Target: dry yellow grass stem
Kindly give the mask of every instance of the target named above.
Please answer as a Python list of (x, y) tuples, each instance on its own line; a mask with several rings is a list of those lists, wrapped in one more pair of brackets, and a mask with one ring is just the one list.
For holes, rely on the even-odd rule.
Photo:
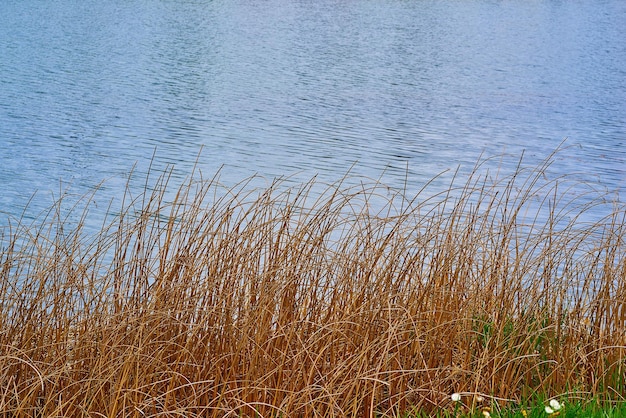
[(577, 391), (608, 398), (624, 393), (626, 294), (626, 261), (624, 207), (617, 204), (609, 217), (587, 225), (581, 221), (602, 199), (570, 194), (567, 179), (544, 180), (545, 165), (529, 171), (520, 166), (514, 175), (493, 178), (478, 167), (473, 175), (437, 193), (393, 191), (376, 182), (352, 187), (348, 182), (323, 187), (314, 181), (294, 188), (278, 182), (258, 191), (243, 184), (223, 191), (216, 180), (193, 179), (173, 189), (166, 174), (137, 199), (127, 197), (120, 214), (94, 234), (83, 232), (88, 211), (68, 222), (59, 202), (48, 215), (29, 225), (15, 220), (1, 235), (0, 276), (0, 410), (4, 416), (181, 417), (392, 417), (416, 408), (428, 412), (450, 407), (449, 393), (466, 391), (504, 400), (519, 400), (536, 392), (552, 394)]

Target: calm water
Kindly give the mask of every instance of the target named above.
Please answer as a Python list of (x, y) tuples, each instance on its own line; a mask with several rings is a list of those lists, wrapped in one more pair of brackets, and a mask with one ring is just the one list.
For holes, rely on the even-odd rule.
[(459, 165), (469, 169), (480, 155), (510, 154), (501, 170), (512, 171), (523, 149), (531, 162), (546, 157), (565, 137), (570, 147), (560, 153), (549, 175), (578, 173), (579, 178), (606, 190), (626, 193), (626, 2), (622, 0), (593, 1), (521, 0), (359, 1), (57, 0), (3, 0), (0, 9), (0, 226), (8, 216), (18, 216), (35, 191), (29, 214), (48, 205), (61, 188), (79, 196), (107, 178), (102, 197), (119, 196), (131, 167), (144, 174), (156, 149), (155, 170), (174, 164), (178, 178), (188, 174), (200, 151), (199, 167), (209, 176), (221, 168), (221, 180), (230, 185), (256, 173), (268, 178), (293, 174), (293, 181), (306, 180), (317, 174), (324, 181), (335, 181), (349, 170), (356, 177), (382, 177), (387, 184), (416, 190), (438, 172)]

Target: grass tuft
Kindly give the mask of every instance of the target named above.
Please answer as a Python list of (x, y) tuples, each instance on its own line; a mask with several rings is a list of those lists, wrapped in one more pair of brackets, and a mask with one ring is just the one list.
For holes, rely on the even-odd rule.
[[(625, 400), (626, 288), (625, 208), (618, 203), (607, 217), (588, 224), (589, 212), (606, 201), (602, 196), (572, 195), (567, 178), (545, 179), (548, 162), (530, 170), (521, 165), (511, 177), (483, 172), (479, 163), (471, 177), (455, 179), (445, 191), (395, 191), (377, 182), (352, 186), (346, 181), (325, 187), (314, 181), (295, 187), (276, 182), (263, 189), (249, 188), (246, 182), (224, 191), (216, 180), (194, 178), (175, 188), (164, 174), (134, 199), (129, 190), (117, 216), (95, 233), (84, 232), (89, 211), (65, 211), (61, 200), (33, 223), (13, 219), (0, 235), (0, 409), (2, 416), (197, 417), (365, 417), (448, 416), (461, 412), (500, 411), (542, 396), (556, 396), (567, 405), (583, 398), (617, 405)], [(457, 403), (449, 395), (460, 393)]]

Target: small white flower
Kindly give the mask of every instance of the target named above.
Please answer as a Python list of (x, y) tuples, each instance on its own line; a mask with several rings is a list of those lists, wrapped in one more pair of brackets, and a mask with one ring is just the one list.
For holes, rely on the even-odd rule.
[(546, 406), (545, 408), (545, 412), (550, 415), (554, 413), (555, 412), (550, 406)]
[(550, 400), (549, 404), (552, 410), (557, 411), (561, 409), (562, 407), (562, 405), (555, 399), (551, 399), (553, 400)]
[(489, 411), (485, 410), (483, 411), (482, 412), (483, 416), (486, 418), (490, 418), (491, 416)]
[(451, 396), (452, 401), (457, 402), (459, 402), (461, 399), (461, 394), (459, 393), (453, 393)]

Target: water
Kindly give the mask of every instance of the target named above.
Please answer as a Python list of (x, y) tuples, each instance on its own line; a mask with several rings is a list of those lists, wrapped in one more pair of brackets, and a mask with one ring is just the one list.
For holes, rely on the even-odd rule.
[(9, 0), (0, 2), (0, 161), (0, 226), (9, 217), (19, 216), (35, 191), (26, 217), (45, 208), (63, 190), (78, 197), (108, 178), (99, 195), (104, 199), (120, 197), (129, 172), (160, 171), (173, 164), (177, 180), (189, 174), (196, 160), (205, 177), (220, 171), (222, 183), (233, 184), (256, 173), (267, 179), (289, 175), (292, 182), (305, 181), (316, 175), (323, 181), (336, 181), (349, 170), (353, 178), (379, 178), (393, 186), (416, 190), (440, 171), (456, 167), (471, 168), (480, 155), (509, 154), (499, 169), (512, 172), (523, 150), (530, 163), (543, 159), (566, 138), (566, 149), (558, 154), (549, 176), (571, 174), (601, 190), (623, 194), (626, 190), (626, 41), (626, 2), (621, 0), (587, 1), (532, 0), (528, 1), (393, 1), (303, 1)]

